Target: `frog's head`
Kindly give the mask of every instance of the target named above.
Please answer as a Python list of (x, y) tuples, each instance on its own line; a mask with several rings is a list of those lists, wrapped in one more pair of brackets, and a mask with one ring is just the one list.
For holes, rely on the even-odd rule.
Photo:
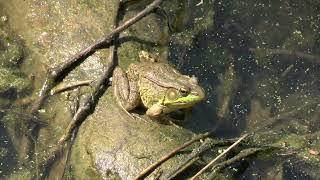
[(178, 109), (187, 108), (192, 106), (205, 98), (205, 94), (203, 89), (199, 85), (196, 77), (192, 76), (192, 77), (185, 76), (179, 80), (180, 87), (172, 87), (167, 89), (166, 92), (163, 102), (163, 105), (167, 107), (169, 111), (175, 110)]

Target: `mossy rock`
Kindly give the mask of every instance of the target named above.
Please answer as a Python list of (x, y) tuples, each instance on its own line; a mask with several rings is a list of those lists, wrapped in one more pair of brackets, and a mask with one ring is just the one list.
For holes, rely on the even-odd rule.
[(25, 92), (30, 89), (31, 85), (30, 81), (26, 77), (19, 68), (19, 66), (24, 58), (23, 47), (15, 37), (12, 33), (8, 27), (2, 27), (0, 30), (0, 96), (3, 96), (5, 98), (9, 98), (13, 97), (15, 98), (17, 94)]
[[(82, 125), (72, 151), (71, 163), (74, 168), (74, 174), (76, 179), (80, 178), (93, 178), (93, 173), (96, 178), (110, 179), (112, 178), (119, 179), (131, 179), (141, 171), (152, 163), (156, 161), (169, 152), (191, 138), (193, 134), (185, 129), (170, 125), (166, 125), (147, 119), (132, 118), (120, 108), (117, 103), (112, 102), (113, 98), (109, 91), (108, 96), (104, 96), (101, 100), (100, 105), (106, 105), (97, 107), (95, 113), (87, 119), (85, 123)], [(187, 154), (182, 154), (174, 157), (162, 165), (160, 169), (165, 172), (168, 171), (182, 160)]]
[(5, 32), (0, 29), (0, 66), (3, 67), (9, 68), (16, 67), (22, 62), (24, 55), (23, 49), (21, 45), (20, 45), (18, 41), (11, 38), (10, 34), (9, 34)]
[(21, 72), (9, 70), (10, 69), (0, 68), (0, 94), (6, 97), (8, 95), (7, 93), (11, 94), (21, 93), (28, 92), (26, 91), (30, 90), (31, 84), (30, 82)]

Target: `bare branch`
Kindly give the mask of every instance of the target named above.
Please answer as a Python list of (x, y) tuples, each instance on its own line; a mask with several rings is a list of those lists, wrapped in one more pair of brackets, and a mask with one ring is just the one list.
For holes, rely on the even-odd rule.
[(104, 37), (98, 40), (72, 57), (63, 64), (48, 70), (47, 77), (39, 93), (39, 98), (33, 105), (31, 111), (32, 113), (36, 113), (40, 108), (44, 102), (48, 95), (51, 89), (58, 83), (63, 80), (66, 75), (68, 74), (76, 67), (88, 57), (97, 51), (98, 49), (110, 47), (113, 43), (114, 45), (113, 39), (116, 35), (122, 32), (129, 27), (140, 20), (144, 17), (149, 14), (161, 4), (163, 0), (154, 0), (153, 2), (135, 16), (125, 22), (112, 31)]
[(265, 52), (267, 56), (270, 55), (282, 55), (293, 56), (304, 59), (312, 63), (320, 64), (320, 57), (318, 56), (305, 53), (297, 51), (293, 51), (282, 49), (277, 49), (259, 48), (249, 48), (249, 51), (253, 52), (257, 52), (262, 51), (260, 52)]
[(92, 80), (83, 80), (85, 81), (70, 82), (63, 84), (60, 86), (59, 87), (57, 86), (50, 91), (50, 95), (54, 95), (60, 93), (70, 90), (72, 90), (81, 86), (88, 86), (94, 81)]
[(243, 136), (238, 139), (240, 140), (238, 140), (225, 150), (219, 155), (209, 163), (202, 169), (191, 178), (190, 180), (193, 180), (201, 174), (214, 163), (224, 155), (237, 145), (245, 138), (249, 135), (248, 134), (244, 134)]
[(138, 175), (133, 179), (135, 180), (140, 180), (145, 178), (150, 174), (158, 167), (166, 161), (175, 155), (180, 151), (190, 145), (199, 140), (209, 136), (212, 134), (212, 131), (200, 135), (190, 140), (179, 147), (178, 147), (167, 154), (161, 158), (156, 162), (152, 164), (145, 169)]

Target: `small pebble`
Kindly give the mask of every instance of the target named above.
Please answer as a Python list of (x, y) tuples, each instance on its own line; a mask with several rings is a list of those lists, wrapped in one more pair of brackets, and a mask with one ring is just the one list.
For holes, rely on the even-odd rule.
[(319, 155), (319, 151), (311, 149), (310, 148), (309, 153), (312, 155)]
[(5, 16), (1, 16), (1, 18), (0, 18), (2, 22), (7, 22), (8, 21), (8, 17), (4, 15)]

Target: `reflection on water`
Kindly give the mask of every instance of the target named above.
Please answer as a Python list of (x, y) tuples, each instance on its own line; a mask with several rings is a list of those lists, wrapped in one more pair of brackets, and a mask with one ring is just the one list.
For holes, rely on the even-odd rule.
[[(278, 160), (272, 159), (272, 154), (264, 158), (249, 159), (240, 164), (234, 164), (228, 168), (235, 171), (220, 173), (224, 175), (232, 175), (238, 179), (247, 178), (258, 179), (262, 177), (290, 179), (294, 177), (312, 179), (317, 177), (316, 169), (320, 166), (319, 161), (320, 142), (319, 138), (320, 98), (320, 2), (312, 0), (297, 3), (292, 1), (263, 1), (259, 2), (251, 0), (243, 1), (209, 0), (202, 3), (190, 1), (181, 3), (179, 8), (168, 12), (171, 34), (169, 48), (169, 61), (185, 74), (196, 75), (206, 91), (207, 97), (205, 101), (195, 106), (183, 125), (183, 127), (197, 133), (212, 129), (216, 129), (216, 136), (224, 138), (238, 136), (244, 132), (254, 132), (254, 142), (258, 145), (268, 145), (288, 149), (288, 154), (277, 154)], [(37, 156), (23, 158), (29, 145), (23, 143), (30, 125), (15, 121), (30, 118), (22, 117), (28, 103), (17, 103), (27, 95), (31, 88), (25, 74), (21, 72), (20, 66), (8, 67), (5, 61), (9, 58), (3, 54), (9, 51), (3, 42), (5, 37), (3, 32), (0, 36), (0, 56), (1, 60), (0, 75), (5, 73), (6, 78), (14, 79), (16, 83), (10, 88), (0, 85), (0, 147), (0, 175), (4, 177), (18, 171), (24, 167), (35, 167)], [(62, 130), (58, 128), (53, 128), (44, 133), (47, 137), (55, 136), (52, 132), (61, 134)], [(12, 50), (12, 59), (21, 60), (18, 50)], [(6, 10), (2, 11), (7, 13), (9, 18), (14, 15)], [(16, 31), (21, 33), (21, 28), (13, 27)], [(4, 22), (0, 22), (0, 28), (4, 29)], [(2, 5), (7, 2), (0, 0), (0, 10)], [(42, 141), (52, 143), (49, 138)], [(9, 91), (13, 95), (8, 98)], [(31, 152), (37, 153), (35, 148)], [(6, 16), (0, 12), (0, 16)], [(45, 51), (37, 51), (41, 54)], [(47, 43), (45, 38), (42, 42)], [(22, 175), (26, 178), (31, 176)]]

